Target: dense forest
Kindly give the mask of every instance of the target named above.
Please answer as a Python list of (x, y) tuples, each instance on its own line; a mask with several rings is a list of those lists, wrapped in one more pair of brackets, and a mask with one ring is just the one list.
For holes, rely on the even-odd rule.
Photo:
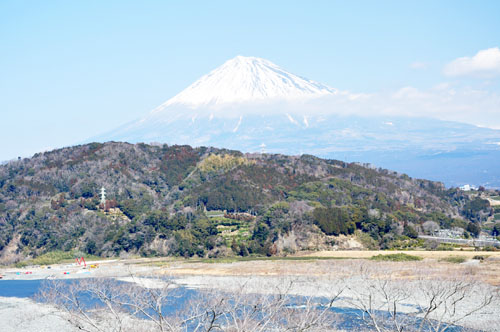
[[(309, 155), (291, 156), (264, 154), (246, 154), (236, 151), (203, 147), (134, 144), (112, 142), (102, 144), (96, 143), (60, 149), (9, 162), (0, 167), (0, 256), (3, 263), (14, 262), (55, 250), (72, 251), (101, 256), (136, 254), (147, 256), (168, 255), (211, 257), (230, 255), (282, 255), (305, 249), (311, 250), (334, 247), (342, 235), (353, 236), (366, 247), (381, 248), (397, 248), (417, 245), (419, 233), (428, 233), (438, 228), (462, 227), (469, 236), (477, 235), (484, 220), (493, 213), (488, 201), (468, 195), (457, 189), (446, 189), (441, 183), (411, 178), (403, 174), (358, 164), (317, 158)], [(106, 199), (101, 203), (100, 189), (105, 187)]]

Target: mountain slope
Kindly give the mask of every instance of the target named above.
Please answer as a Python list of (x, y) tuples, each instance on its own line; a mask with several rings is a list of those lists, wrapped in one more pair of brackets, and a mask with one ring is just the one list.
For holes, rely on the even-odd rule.
[(500, 188), (500, 170), (496, 165), (500, 164), (500, 131), (447, 121), (399, 116), (381, 116), (373, 113), (370, 117), (336, 112), (338, 108), (357, 107), (350, 101), (359, 97), (292, 74), (263, 59), (239, 56), (228, 61), (143, 117), (90, 140), (95, 141), (159, 142), (164, 143), (216, 146), (251, 152), (264, 150), (275, 153), (294, 154), (309, 153), (320, 157), (372, 163), (378, 166), (405, 172), (413, 176), (441, 181), (450, 186), (457, 186), (467, 183)]
[[(76, 250), (88, 254), (111, 256), (127, 253), (197, 256), (214, 256), (232, 253), (244, 255), (251, 253), (273, 255), (297, 250), (331, 247), (332, 235), (359, 233), (369, 237), (371, 246), (386, 248), (415, 244), (414, 231), (423, 231), (422, 224), (432, 219), (444, 229), (456, 226), (466, 228), (470, 222), (479, 223), (490, 213), (489, 205), (480, 200), (476, 202), (458, 190), (446, 190), (442, 184), (424, 180), (417, 180), (386, 170), (377, 170), (333, 160), (325, 160), (310, 156), (294, 156), (240, 153), (236, 151), (178, 146), (114, 143), (93, 143), (48, 152), (0, 166), (0, 261), (11, 262), (57, 250)], [(105, 205), (100, 205), (100, 187), (105, 187), (107, 194)]]
[(287, 154), (299, 154), (306, 153), (325, 158), (334, 158), (373, 164), (381, 167), (398, 170), (416, 177), (441, 181), (450, 186), (458, 186), (468, 183), (500, 188), (500, 170), (496, 165), (500, 164), (500, 147), (494, 143), (500, 140), (500, 131), (465, 124), (429, 119), (411, 119), (400, 117), (375, 117), (367, 118), (356, 116), (319, 115), (303, 116), (292, 114), (245, 115), (240, 113), (237, 118), (216, 117), (211, 113), (194, 114), (190, 117), (184, 117), (180, 111), (166, 122), (154, 120), (130, 123), (96, 139), (98, 141), (157, 142), (166, 142), (174, 144), (189, 144), (194, 146), (211, 145), (251, 152), (262, 151)]
[(265, 100), (277, 100), (281, 99), (292, 100), (337, 94), (337, 90), (316, 82), (295, 75), (286, 71), (269, 61), (261, 58), (237, 56), (198, 80), (180, 93), (163, 104), (152, 112), (157, 112), (169, 106), (188, 106), (192, 108), (203, 107), (214, 107), (229, 104), (260, 101)]

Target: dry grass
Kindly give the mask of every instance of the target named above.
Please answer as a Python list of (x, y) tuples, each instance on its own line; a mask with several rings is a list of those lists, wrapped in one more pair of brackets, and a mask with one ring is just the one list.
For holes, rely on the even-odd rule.
[(424, 259), (442, 259), (447, 257), (456, 256), (463, 257), (470, 259), (477, 255), (483, 255), (491, 257), (496, 257), (500, 259), (500, 251), (493, 252), (487, 251), (464, 250), (462, 251), (458, 250), (452, 251), (426, 251), (422, 250), (406, 251), (399, 250), (391, 251), (386, 251), (368, 250), (364, 251), (358, 250), (350, 250), (348, 251), (324, 251), (312, 252), (302, 255), (308, 257), (326, 257), (349, 258), (370, 258), (377, 255), (385, 255), (403, 253), (420, 257)]
[[(124, 276), (130, 271), (136, 273), (160, 273), (164, 275), (180, 276), (185, 275), (239, 276), (307, 276), (314, 277), (349, 276), (359, 270), (360, 266), (371, 267), (391, 278), (402, 279), (413, 279), (422, 276), (439, 279), (444, 276), (459, 275), (471, 275), (480, 280), (496, 286), (500, 286), (500, 252), (458, 251), (326, 251), (306, 253), (291, 258), (241, 261), (235, 260), (208, 261), (188, 259), (158, 258), (136, 258), (114, 261), (99, 261), (100, 268), (92, 271), (89, 276)], [(403, 253), (423, 258), (421, 261), (392, 262), (382, 261), (370, 261), (372, 256)], [(32, 278), (44, 278), (50, 275), (62, 277), (62, 272), (72, 269), (66, 266), (55, 266), (50, 270), (39, 268), (30, 268), (33, 274), (28, 275)], [(27, 269), (8, 269), (0, 271), (4, 275), (11, 275), (16, 271), (23, 271)], [(480, 262), (472, 260), (474, 256), (482, 256), (486, 259)], [(457, 257), (464, 258), (465, 262), (461, 264), (456, 262)], [(82, 268), (74, 267), (71, 274)]]
[[(387, 252), (373, 251), (339, 251), (335, 252), (317, 252), (310, 255), (324, 257), (328, 255), (345, 258), (340, 260), (323, 260), (325, 259), (254, 261), (239, 261), (216, 263), (181, 261), (173, 262), (160, 269), (160, 273), (173, 276), (190, 275), (237, 276), (297, 276), (328, 277), (334, 275), (338, 277), (351, 275), (362, 267), (379, 271), (387, 277), (395, 279), (405, 279), (409, 280), (423, 277), (431, 279), (437, 279), (454, 275), (470, 275), (477, 279), (492, 285), (500, 286), (500, 252), (486, 252), (468, 251), (436, 252), (415, 251), (405, 252), (425, 259), (418, 261), (402, 262), (374, 261), (367, 259), (375, 255), (399, 253), (394, 251)], [(465, 258), (465, 263), (461, 264), (446, 262), (451, 257), (461, 257)], [(482, 254), (488, 257), (482, 262), (472, 260), (473, 256)]]
[(489, 202), (491, 206), (500, 206), (500, 200), (495, 198), (496, 199), (488, 198), (487, 199)]

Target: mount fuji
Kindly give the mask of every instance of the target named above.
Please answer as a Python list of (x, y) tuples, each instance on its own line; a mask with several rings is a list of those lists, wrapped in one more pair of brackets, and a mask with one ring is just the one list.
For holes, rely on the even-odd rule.
[(282, 69), (270, 61), (261, 58), (237, 56), (198, 80), (183, 91), (157, 108), (154, 113), (170, 106), (187, 106), (192, 108), (207, 107), (218, 107), (227, 105), (260, 101), (281, 100), (296, 100), (337, 94), (337, 90), (316, 82), (297, 76)]
[(175, 96), (137, 120), (126, 124), (90, 140), (97, 141), (157, 142), (171, 144), (187, 144), (195, 146), (212, 146), (240, 150), (244, 152), (262, 152), (292, 154), (311, 154), (323, 157), (366, 163), (406, 173), (412, 176), (441, 181), (448, 185), (476, 184), (500, 188), (500, 131), (466, 124), (435, 119), (360, 113), (355, 101), (366, 96), (336, 89), (291, 73), (262, 58), (237, 56), (204, 76)]

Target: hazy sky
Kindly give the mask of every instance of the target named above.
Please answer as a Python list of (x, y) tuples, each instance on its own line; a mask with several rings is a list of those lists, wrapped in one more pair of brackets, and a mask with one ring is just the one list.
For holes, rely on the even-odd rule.
[(500, 129), (500, 1), (245, 1), (48, 1), (1, 0), (0, 5), (0, 83), (1, 139), (0, 160), (29, 155), (37, 151), (74, 144), (141, 116), (179, 92), (201, 76), (237, 55), (263, 57), (294, 73), (339, 89), (378, 96), (377, 104), (389, 99), (388, 106), (419, 110), (416, 104), (431, 110), (436, 116)]

